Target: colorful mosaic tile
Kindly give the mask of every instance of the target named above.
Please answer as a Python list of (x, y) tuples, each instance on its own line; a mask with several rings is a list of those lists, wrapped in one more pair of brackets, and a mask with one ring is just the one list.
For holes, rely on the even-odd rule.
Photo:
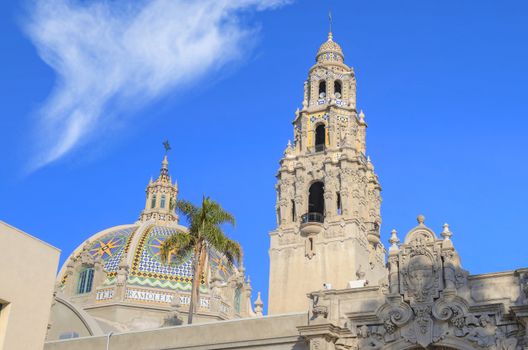
[(135, 253), (131, 271), (131, 276), (136, 276), (170, 281), (190, 283), (193, 275), (192, 268), (192, 256), (182, 259), (187, 262), (178, 265), (174, 264), (165, 264), (161, 261), (160, 254), (160, 246), (163, 241), (172, 234), (177, 232), (176, 228), (166, 227), (150, 226), (143, 234), (139, 242), (138, 247)]
[(221, 255), (214, 249), (209, 249), (209, 262), (212, 271), (218, 271), (221, 277), (226, 281), (228, 280), (230, 276), (234, 274), (233, 267), (229, 265), (225, 256)]
[(95, 257), (100, 255), (104, 264), (104, 268), (107, 273), (114, 274), (117, 272), (121, 258), (128, 249), (131, 240), (138, 226), (131, 227), (110, 232), (99, 238), (94, 241), (89, 248), (89, 252)]

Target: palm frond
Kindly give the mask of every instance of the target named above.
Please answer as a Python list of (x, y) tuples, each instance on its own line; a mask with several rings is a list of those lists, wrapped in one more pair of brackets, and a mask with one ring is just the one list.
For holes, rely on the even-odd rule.
[(229, 266), (241, 261), (242, 256), (242, 249), (239, 243), (235, 241), (228, 238), (222, 231), (218, 226), (209, 226), (205, 232), (204, 236), (209, 244), (219, 253), (225, 256), (229, 264)]
[(208, 197), (204, 198), (202, 207), (206, 217), (209, 222), (219, 225), (227, 223), (235, 227), (235, 220), (234, 216), (221, 207), (219, 203), (213, 200)]
[(241, 247), (239, 243), (235, 241), (228, 238), (227, 237), (224, 243), (223, 251), (222, 252), (225, 256), (229, 264), (232, 265), (241, 261), (242, 259), (243, 252)]
[(177, 200), (176, 205), (176, 207), (180, 213), (181, 213), (186, 217), (189, 222), (192, 222), (193, 219), (196, 215), (199, 210), (199, 208), (197, 207), (189, 201), (185, 200)]
[(204, 268), (204, 254), (205, 244), (210, 245), (222, 255), (224, 255), (229, 265), (232, 265), (241, 260), (242, 256), (242, 250), (239, 244), (235, 241), (228, 238), (222, 230), (221, 225), (228, 224), (235, 225), (235, 220), (234, 216), (222, 208), (219, 203), (203, 195), (201, 207), (197, 207), (190, 202), (185, 200), (178, 200), (175, 207), (188, 219), (189, 225), (188, 232), (179, 232), (168, 237), (161, 245), (160, 252), (163, 261), (170, 262), (171, 257), (175, 257), (180, 262), (192, 252), (194, 258), (191, 300), (189, 308), (189, 314), (188, 323), (192, 323), (192, 316), (194, 312), (194, 305), (195, 299), (199, 298), (199, 279), (200, 273)]
[[(178, 231), (170, 236), (161, 244), (160, 249), (160, 256), (162, 260), (168, 263), (173, 262), (180, 264), (184, 262), (185, 259), (194, 246), (194, 237), (186, 232), (182, 231)], [(171, 258), (175, 258), (175, 261), (171, 261)]]

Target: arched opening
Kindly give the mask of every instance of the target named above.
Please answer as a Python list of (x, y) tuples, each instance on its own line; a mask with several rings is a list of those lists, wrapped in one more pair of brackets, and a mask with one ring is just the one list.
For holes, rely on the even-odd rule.
[(316, 127), (315, 132), (315, 150), (316, 152), (320, 152), (324, 150), (325, 148), (326, 138), (326, 134), (325, 125), (321, 124)]
[(309, 198), (308, 209), (309, 213), (304, 216), (303, 220), (305, 222), (323, 222), (324, 220), (325, 205), (324, 200), (324, 183), (319, 181), (312, 184), (309, 189)]
[(296, 212), (295, 201), (293, 200), (291, 200), (291, 218), (292, 222), (295, 222), (296, 220), (296, 214), (297, 216)]
[(79, 281), (77, 290), (78, 294), (80, 294), (89, 293), (92, 289), (93, 280), (94, 274), (94, 269), (90, 267), (88, 267), (81, 271), (79, 275)]
[(336, 197), (336, 203), (337, 211), (337, 215), (342, 215), (342, 204), (340, 192), (337, 192)]
[(166, 196), (164, 195), (161, 196), (160, 204), (160, 208), (165, 208)]
[(342, 84), (340, 80), (335, 80), (334, 83), (334, 94), (336, 99), (341, 99), (342, 95)]
[(319, 83), (319, 93), (318, 95), (320, 99), (324, 99), (326, 96), (326, 81), (322, 80)]
[(157, 200), (156, 195), (157, 194), (154, 194), (151, 199), (151, 208), (154, 208), (156, 204), (156, 198)]

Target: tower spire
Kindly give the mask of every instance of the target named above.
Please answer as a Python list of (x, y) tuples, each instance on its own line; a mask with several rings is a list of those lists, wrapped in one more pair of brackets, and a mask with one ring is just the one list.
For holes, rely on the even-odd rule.
[(157, 224), (161, 224), (178, 223), (178, 217), (174, 210), (177, 198), (178, 191), (178, 187), (176, 182), (173, 184), (169, 174), (168, 163), (168, 152), (171, 148), (167, 139), (162, 143), (165, 150), (159, 177), (154, 181), (150, 180), (146, 190), (147, 195), (145, 207), (140, 216), (140, 221), (156, 220)]
[(332, 31), (332, 13), (330, 9), (328, 14), (329, 24), (329, 29), (328, 38), (331, 39), (332, 39), (332, 34), (333, 36)]

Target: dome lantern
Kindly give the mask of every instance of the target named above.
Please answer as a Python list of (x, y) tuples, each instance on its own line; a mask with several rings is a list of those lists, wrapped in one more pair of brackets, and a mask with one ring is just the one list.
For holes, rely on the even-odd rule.
[(169, 174), (167, 153), (163, 159), (159, 177), (154, 181), (150, 180), (146, 190), (146, 200), (145, 207), (140, 216), (139, 221), (142, 222), (153, 220), (159, 225), (176, 224), (178, 223), (178, 216), (175, 211), (175, 207), (178, 193), (178, 187), (176, 182), (173, 183)]
[(344, 57), (343, 52), (339, 44), (333, 40), (333, 33), (330, 31), (328, 34), (328, 40), (321, 45), (317, 53), (316, 62), (321, 63), (333, 63), (337, 62), (342, 63), (344, 62)]

